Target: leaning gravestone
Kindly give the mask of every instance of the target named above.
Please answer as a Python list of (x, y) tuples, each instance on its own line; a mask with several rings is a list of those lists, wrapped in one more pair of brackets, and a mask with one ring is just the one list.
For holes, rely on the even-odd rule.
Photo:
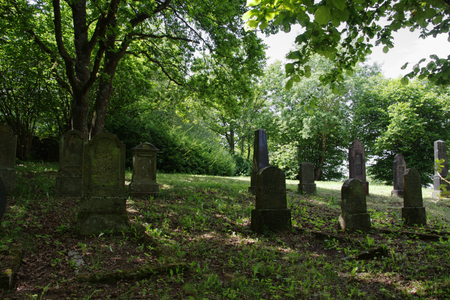
[(367, 231), (371, 229), (370, 215), (367, 211), (365, 188), (361, 180), (356, 178), (352, 178), (345, 181), (341, 189), (341, 207), (342, 213), (339, 217), (339, 227), (344, 230), (349, 231), (357, 231), (355, 230)]
[(148, 194), (149, 195), (159, 193), (159, 186), (156, 181), (156, 162), (157, 154), (160, 150), (153, 145), (149, 143), (143, 143), (131, 149), (133, 155), (133, 159), (132, 180), (130, 184), (130, 193), (135, 196), (144, 195)]
[(59, 169), (56, 181), (56, 192), (60, 195), (81, 195), (82, 187), (82, 170), (83, 148), (85, 141), (81, 132), (76, 130), (70, 130), (63, 135), (60, 140)]
[(0, 222), (1, 222), (3, 214), (4, 214), (6, 208), (6, 204), (7, 196), (5, 187), (0, 177)]
[(312, 163), (302, 163), (300, 164), (299, 173), (299, 178), (298, 191), (299, 193), (312, 194), (316, 192), (316, 185), (314, 182), (314, 164)]
[[(442, 170), (440, 174), (444, 178), (446, 178), (448, 174), (448, 161), (446, 151), (446, 144), (443, 140), (439, 140), (434, 142), (434, 164), (437, 158), (438, 159), (444, 159), (443, 166)], [(441, 194), (442, 190), (440, 187), (443, 183), (446, 187), (447, 191), (450, 191), (450, 186), (449, 188), (448, 183), (441, 179), (436, 169), (435, 173), (433, 185), (434, 189), (432, 193), (432, 197), (437, 197)]]
[(273, 231), (279, 231), (289, 229), (291, 228), (291, 210), (287, 209), (286, 186), (284, 172), (277, 167), (269, 166), (260, 170), (255, 176), (256, 186), (256, 204), (254, 209), (251, 214), (251, 230), (258, 233), (262, 233), (266, 230)]
[(255, 178), (258, 171), (265, 167), (269, 166), (269, 162), (267, 142), (266, 131), (262, 129), (255, 130), (254, 145), (253, 162), (251, 176), (251, 185), (248, 189), (248, 193), (255, 195), (256, 191), (256, 182)]
[(15, 188), (15, 181), (16, 177), (15, 170), (16, 148), (17, 142), (17, 137), (13, 133), (12, 129), (7, 125), (3, 123), (0, 123), (0, 176), (7, 192), (12, 192)]
[(366, 160), (365, 150), (362, 144), (359, 140), (354, 140), (349, 150), (349, 178), (356, 178), (362, 181), (365, 188), (365, 194), (368, 195), (369, 193), (369, 184), (366, 180), (366, 168), (365, 164)]
[(391, 195), (398, 196), (400, 197), (403, 196), (403, 174), (405, 173), (406, 169), (406, 163), (404, 158), (402, 154), (396, 154), (394, 159), (393, 166), (393, 190), (391, 191)]
[(423, 205), (422, 188), (421, 181), (421, 177), (417, 169), (411, 168), (406, 170), (403, 176), (404, 182), (404, 206), (402, 209), (402, 218), (406, 225), (426, 225), (426, 211)]
[(79, 212), (77, 220), (77, 224), (82, 235), (90, 235), (106, 231), (117, 232), (128, 230), (128, 218), (126, 210), (125, 167), (125, 145), (113, 135), (108, 133), (103, 133), (95, 136), (88, 142), (84, 144), (83, 155), (82, 198)]

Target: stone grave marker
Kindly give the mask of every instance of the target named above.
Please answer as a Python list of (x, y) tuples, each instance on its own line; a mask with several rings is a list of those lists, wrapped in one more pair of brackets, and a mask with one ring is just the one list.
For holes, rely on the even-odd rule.
[[(443, 140), (439, 140), (434, 142), (434, 165), (437, 158), (438, 159), (444, 159), (444, 163), (443, 164), (444, 168), (442, 169), (441, 176), (445, 178), (448, 174), (448, 161), (446, 151), (446, 144)], [(432, 197), (436, 198), (440, 195), (442, 191), (442, 189), (438, 188), (442, 185), (440, 184), (444, 184), (448, 187), (446, 187), (447, 191), (450, 191), (450, 187), (445, 181), (441, 179), (436, 170), (435, 169), (435, 173), (433, 182), (433, 186), (434, 188), (432, 193)]]
[(269, 166), (269, 162), (267, 142), (266, 131), (262, 129), (257, 129), (254, 134), (254, 145), (253, 162), (251, 176), (251, 185), (248, 189), (248, 193), (255, 195), (256, 191), (256, 180), (255, 178), (258, 171), (267, 166)]
[(287, 209), (286, 186), (284, 172), (277, 167), (269, 166), (261, 169), (255, 176), (256, 186), (256, 201), (255, 208), (251, 214), (251, 230), (258, 233), (261, 233), (267, 230), (272, 231), (279, 231), (289, 229), (291, 228), (291, 210)]
[(6, 208), (6, 204), (7, 196), (5, 187), (1, 178), (0, 179), (0, 222), (1, 224), (2, 217), (4, 213)]
[(355, 178), (351, 178), (345, 181), (341, 189), (341, 208), (342, 212), (339, 218), (339, 227), (344, 230), (349, 231), (357, 231), (355, 230), (367, 231), (371, 229), (371, 224), (370, 215), (367, 210), (365, 187), (361, 180)]
[(393, 190), (391, 191), (391, 195), (402, 197), (403, 195), (403, 174), (405, 173), (406, 169), (406, 163), (404, 158), (402, 154), (396, 154), (394, 159), (393, 166)]
[(12, 129), (6, 124), (0, 122), (0, 176), (7, 192), (11, 192), (14, 191), (15, 187), (16, 176), (15, 169), (16, 149), (17, 145), (17, 137), (13, 133)]
[(80, 234), (85, 235), (89, 235), (107, 231), (118, 232), (128, 230), (128, 218), (126, 210), (125, 166), (125, 145), (113, 135), (108, 133), (103, 133), (95, 136), (88, 142), (84, 144), (83, 155), (82, 194), (82, 199), (78, 216), (77, 224), (80, 229)]
[(365, 166), (366, 159), (365, 150), (362, 144), (359, 140), (354, 140), (349, 150), (349, 178), (356, 178), (362, 181), (365, 188), (366, 196), (369, 192), (369, 184), (366, 180), (366, 164)]
[(314, 164), (312, 163), (301, 163), (299, 169), (299, 178), (298, 191), (299, 193), (312, 194), (316, 192), (316, 185), (314, 182)]
[(70, 130), (63, 135), (60, 139), (59, 152), (60, 150), (59, 159), (59, 168), (56, 180), (56, 192), (60, 195), (81, 195), (82, 187), (82, 171), (83, 149), (85, 141), (82, 132), (75, 130)]
[(426, 225), (426, 211), (423, 205), (422, 188), (421, 181), (421, 177), (417, 169), (411, 168), (406, 170), (403, 176), (404, 198), (404, 206), (402, 209), (402, 218), (406, 224), (411, 226), (416, 225), (420, 226), (422, 225)]
[(160, 150), (153, 145), (149, 143), (143, 143), (131, 149), (133, 155), (133, 159), (132, 180), (130, 184), (130, 193), (135, 196), (143, 195), (150, 194), (148, 195), (159, 193), (159, 186), (156, 181), (156, 175), (157, 167), (156, 162), (157, 154)]

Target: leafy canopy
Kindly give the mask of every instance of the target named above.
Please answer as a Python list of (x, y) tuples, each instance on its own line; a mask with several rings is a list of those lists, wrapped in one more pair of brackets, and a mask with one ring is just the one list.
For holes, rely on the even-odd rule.
[[(418, 29), (421, 33), (421, 38), (435, 37), (439, 34), (448, 34), (450, 25), (450, 5), (447, 1), (389, 0), (356, 0), (352, 1), (342, 0), (247, 0), (247, 6), (252, 8), (242, 16), (248, 29), (255, 29), (259, 28), (267, 33), (279, 30), (290, 32), (292, 24), (300, 24), (304, 30), (296, 38), (297, 49), (286, 56), (294, 61), (286, 65), (286, 72), (289, 79), (285, 87), (289, 88), (303, 76), (308, 77), (312, 75), (307, 63), (315, 52), (334, 61), (334, 68), (320, 78), (323, 83), (331, 83), (333, 90), (337, 92), (336, 82), (342, 81), (344, 71), (351, 73), (356, 65), (371, 53), (371, 48), (375, 45), (384, 45), (383, 51), (387, 53), (394, 45), (392, 34), (402, 28), (408, 28), (412, 31)], [(445, 86), (450, 85), (450, 56), (446, 58), (440, 58), (432, 54), (428, 61), (424, 58), (415, 64), (410, 72), (402, 78), (403, 85), (417, 75), (422, 79), (427, 78), (436, 85)], [(406, 69), (408, 63), (401, 68)]]

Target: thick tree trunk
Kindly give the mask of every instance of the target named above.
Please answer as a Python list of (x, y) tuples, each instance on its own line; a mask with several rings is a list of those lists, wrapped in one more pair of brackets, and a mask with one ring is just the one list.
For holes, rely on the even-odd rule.
[(94, 136), (103, 132), (106, 118), (106, 114), (108, 106), (109, 106), (110, 98), (112, 94), (112, 84), (110, 80), (101, 80), (99, 84), (99, 89), (98, 91), (93, 113), (92, 120), (91, 136)]
[(326, 142), (327, 135), (325, 133), (322, 137), (322, 153), (319, 164), (317, 174), (316, 172), (315, 180), (320, 180), (321, 175), (321, 171), (325, 160)]

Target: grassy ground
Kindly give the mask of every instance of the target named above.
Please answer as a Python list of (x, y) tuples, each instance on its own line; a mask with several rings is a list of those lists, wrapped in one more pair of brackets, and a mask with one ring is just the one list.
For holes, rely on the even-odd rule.
[[(438, 201), (431, 199), (431, 190), (422, 190), (429, 224), (422, 228), (402, 227), (401, 220), (402, 199), (389, 196), (393, 187), (371, 184), (367, 200), (374, 230), (368, 233), (345, 233), (338, 230), (337, 219), (340, 213), (340, 190), (342, 182), (316, 182), (318, 187), (316, 196), (297, 195), (297, 181), (287, 181), (289, 206), (292, 210), (293, 231), (278, 234), (256, 235), (249, 230), (251, 211), (254, 207), (254, 196), (248, 196), (249, 178), (233, 178), (171, 174), (158, 174), (157, 180), (161, 187), (161, 192), (157, 197), (129, 198), (127, 204), (131, 227), (130, 232), (115, 236), (104, 234), (88, 237), (78, 236), (75, 226), (78, 199), (73, 197), (55, 197), (54, 192), (57, 165), (45, 164), (28, 164), (18, 166), (17, 191), (8, 197), (7, 209), (2, 222), (4, 230), (0, 242), (0, 258), (5, 257), (10, 246), (17, 243), (24, 249), (22, 262), (11, 291), (2, 290), (1, 299), (285, 299), (450, 299), (450, 245), (446, 235), (450, 222), (450, 202), (446, 199)], [(137, 280), (121, 280), (110, 283), (92, 283), (81, 281), (81, 276), (153, 265), (168, 257), (174, 257), (186, 263), (187, 269), (176, 268)], [(135, 229), (144, 226), (147, 234), (158, 241), (164, 255), (158, 256), (152, 247), (142, 241), (142, 233)], [(383, 249), (382, 254), (370, 259), (364, 259), (364, 250)], [(85, 265), (77, 265), (75, 259), (68, 253), (77, 253)]]

